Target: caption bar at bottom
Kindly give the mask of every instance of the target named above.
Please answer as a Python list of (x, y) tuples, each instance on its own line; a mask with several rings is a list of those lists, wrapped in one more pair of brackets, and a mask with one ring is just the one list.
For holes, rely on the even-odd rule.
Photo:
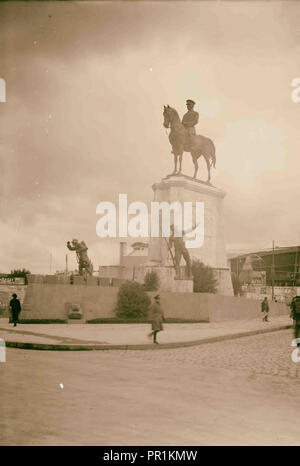
[(151, 461), (196, 461), (198, 452), (197, 450), (146, 450), (141, 453), (133, 452), (119, 452), (112, 450), (103, 454), (102, 460), (107, 461), (125, 461), (129, 462), (133, 464), (138, 460)]

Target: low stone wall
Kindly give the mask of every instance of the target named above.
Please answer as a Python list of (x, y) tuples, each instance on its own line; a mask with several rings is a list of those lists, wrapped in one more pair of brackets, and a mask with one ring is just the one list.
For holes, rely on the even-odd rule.
[[(209, 320), (213, 322), (233, 320), (245, 320), (260, 317), (262, 317), (261, 308), (261, 301), (239, 297), (232, 297), (219, 295), (201, 294), (202, 305), (209, 309)], [(271, 319), (272, 316), (287, 315), (290, 313), (290, 309), (284, 303), (271, 303), (269, 300), (270, 313), (269, 314)]]
[[(147, 272), (155, 271), (159, 278), (161, 289), (174, 292), (179, 291), (178, 284), (174, 283), (175, 271), (173, 266), (154, 266), (144, 264), (144, 265), (137, 266), (133, 269), (117, 266), (99, 267), (99, 277), (108, 277), (114, 280), (120, 278), (127, 280), (132, 280), (133, 278), (140, 283), (143, 283)], [(217, 293), (226, 296), (233, 296), (233, 290), (230, 269), (225, 267), (223, 268), (213, 268), (214, 275), (217, 280)], [(185, 266), (181, 266), (181, 276), (185, 277)], [(188, 285), (188, 287), (192, 293), (192, 284)], [(183, 292), (182, 288), (180, 292)]]
[[(71, 304), (79, 306), (82, 311), (84, 320), (90, 320), (100, 318), (115, 317), (114, 309), (117, 299), (118, 287), (99, 286), (40, 284), (28, 284), (22, 315), (22, 319), (66, 319)], [(224, 296), (205, 293), (182, 293), (160, 292), (162, 307), (167, 318), (176, 318), (209, 322), (214, 322), (230, 320), (242, 320), (262, 317), (260, 301), (237, 297)], [(270, 317), (280, 315), (289, 315), (289, 307), (281, 303), (270, 303)], [(152, 296), (157, 293), (148, 293)]]
[[(209, 322), (209, 310), (207, 306), (202, 305), (201, 298), (200, 294), (196, 293), (184, 293), (164, 292), (160, 292), (161, 304), (166, 318), (176, 318), (200, 321), (205, 322)], [(158, 293), (151, 293), (152, 296)]]
[(26, 310), (25, 306), (21, 316), (22, 319), (66, 319), (71, 304), (78, 305), (82, 311), (84, 320), (88, 320), (103, 317), (114, 317), (113, 309), (117, 299), (118, 287), (95, 286), (73, 285), (65, 285), (61, 284), (57, 285), (43, 284), (30, 284), (27, 288), (26, 299)]
[[(250, 285), (246, 286), (242, 286), (243, 294), (246, 297), (251, 299), (262, 300), (266, 295), (271, 302), (272, 297), (272, 286)], [(293, 287), (274, 287), (274, 298), (277, 300), (275, 301), (287, 304), (291, 302), (292, 298), (297, 295), (297, 287)]]
[[(183, 318), (211, 322), (235, 320), (244, 320), (262, 317), (261, 308), (261, 302), (249, 299), (205, 293), (176, 293), (160, 292), (161, 302), (166, 317)], [(273, 316), (286, 315), (290, 314), (290, 310), (285, 304), (279, 303), (269, 303), (270, 307), (270, 319)]]

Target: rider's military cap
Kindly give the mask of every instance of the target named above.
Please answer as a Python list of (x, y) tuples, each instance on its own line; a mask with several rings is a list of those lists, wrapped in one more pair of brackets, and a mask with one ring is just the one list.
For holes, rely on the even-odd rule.
[(188, 103), (189, 103), (189, 102), (195, 105), (195, 102), (193, 100), (189, 99), (185, 102)]

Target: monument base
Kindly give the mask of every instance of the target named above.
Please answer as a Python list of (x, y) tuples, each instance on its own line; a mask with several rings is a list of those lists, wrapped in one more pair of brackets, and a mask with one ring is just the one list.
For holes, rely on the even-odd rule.
[[(203, 225), (204, 231), (204, 239), (202, 244), (198, 247), (188, 249), (191, 261), (198, 260), (212, 268), (218, 281), (217, 293), (227, 296), (233, 296), (233, 290), (230, 271), (227, 265), (224, 234), (223, 201), (226, 194), (223, 190), (217, 188), (209, 184), (182, 174), (168, 176), (153, 185), (154, 197), (154, 201), (160, 203), (165, 202), (170, 206), (176, 203), (181, 205), (181, 212), (185, 213), (185, 202), (193, 206), (194, 210), (192, 214), (194, 224), (198, 223)], [(159, 267), (166, 267), (173, 265), (171, 258), (167, 240), (161, 234), (160, 237), (151, 237), (149, 244), (148, 264), (155, 264)], [(196, 219), (195, 207), (197, 202), (203, 206), (204, 212), (203, 218)], [(184, 259), (181, 259), (180, 268), (183, 270)]]
[(213, 270), (216, 278), (218, 281), (217, 290), (217, 294), (219, 294), (225, 296), (234, 296), (232, 281), (231, 276), (231, 272), (229, 268), (214, 268)]
[[(182, 279), (176, 279), (176, 273), (174, 267), (170, 266), (164, 266), (149, 264), (135, 268), (135, 278), (138, 282), (143, 283), (146, 274), (153, 271), (156, 272), (159, 278), (159, 287), (161, 291), (184, 292), (193, 293), (193, 279), (185, 278), (185, 266), (180, 267)], [(214, 274), (218, 282), (217, 287), (217, 294), (225, 296), (234, 296), (231, 277), (231, 273), (229, 267), (212, 267)]]
[[(138, 282), (143, 283), (145, 276), (148, 272), (156, 272), (159, 279), (159, 291), (185, 292), (193, 293), (193, 279), (186, 278), (181, 278), (179, 279), (175, 278), (176, 273), (174, 267), (172, 266), (145, 265), (137, 269), (136, 272), (135, 278)], [(181, 270), (182, 276), (184, 277), (184, 270)]]
[(172, 284), (172, 288), (170, 291), (174, 292), (193, 293), (193, 279), (175, 279)]
[[(166, 201), (170, 207), (175, 202), (181, 204), (181, 211), (184, 216), (185, 210), (185, 202), (192, 206), (192, 224), (200, 223), (204, 227), (204, 242), (198, 247), (189, 248), (189, 252), (191, 259), (198, 259), (205, 264), (213, 268), (227, 268), (224, 234), (223, 201), (226, 194), (224, 191), (204, 182), (180, 174), (167, 177), (158, 182), (153, 185), (154, 197), (154, 202), (162, 203)], [(161, 265), (167, 265), (169, 253), (166, 238), (160, 237), (151, 237), (149, 244), (149, 250), (148, 261), (155, 261)], [(204, 217), (196, 219), (196, 203), (202, 204)], [(186, 225), (187, 228), (191, 228), (191, 225)]]

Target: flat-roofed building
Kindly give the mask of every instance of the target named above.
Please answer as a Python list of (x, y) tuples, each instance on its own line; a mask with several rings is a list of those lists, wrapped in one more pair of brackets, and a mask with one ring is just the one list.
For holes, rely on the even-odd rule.
[(231, 271), (239, 277), (245, 268), (245, 264), (250, 261), (253, 272), (265, 272), (267, 286), (271, 286), (273, 281), (274, 286), (300, 286), (300, 246), (293, 246), (291, 247), (275, 247), (274, 249), (257, 251), (238, 255), (228, 259), (230, 264)]

